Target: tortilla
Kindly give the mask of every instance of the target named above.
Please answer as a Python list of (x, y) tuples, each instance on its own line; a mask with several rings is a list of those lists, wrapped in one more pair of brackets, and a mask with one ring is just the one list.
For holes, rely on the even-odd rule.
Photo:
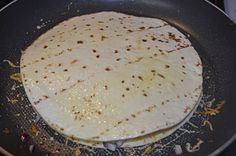
[(72, 137), (80, 139), (98, 141), (106, 141), (127, 139), (142, 136), (164, 129), (171, 127), (179, 123), (189, 114), (196, 104), (202, 91), (202, 66), (200, 58), (188, 39), (179, 31), (165, 22), (159, 19), (142, 17), (137, 17), (114, 12), (102, 12), (98, 13), (80, 16), (72, 18), (57, 25), (42, 35), (23, 52), (21, 59), (21, 71), (23, 82), (27, 96), (35, 109), (51, 127), (63, 134)]

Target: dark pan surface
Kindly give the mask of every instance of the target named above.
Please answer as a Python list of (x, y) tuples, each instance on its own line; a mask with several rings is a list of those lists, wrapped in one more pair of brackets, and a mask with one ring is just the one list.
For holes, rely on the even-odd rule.
[[(203, 77), (204, 75), (204, 83), (203, 100), (191, 119), (173, 134), (155, 143), (146, 146), (138, 147), (133, 149), (135, 155), (155, 155), (160, 154), (167, 155), (174, 154), (173, 148), (176, 144), (181, 146), (183, 150), (183, 155), (208, 155), (215, 151), (219, 153), (222, 149), (221, 146), (235, 136), (236, 130), (235, 118), (236, 106), (235, 92), (236, 84), (236, 45), (234, 40), (236, 37), (236, 25), (218, 10), (204, 1), (174, 0), (139, 0), (135, 1), (131, 0), (74, 0), (70, 1), (64, 0), (59, 0), (55, 3), (54, 1), (38, 0), (30, 1), (22, 0), (14, 3), (0, 13), (0, 63), (0, 83), (0, 145), (13, 153), (17, 155), (28, 155), (30, 154), (28, 149), (30, 145), (35, 145), (35, 155), (40, 155), (47, 153), (57, 153), (71, 155), (78, 146), (72, 140), (67, 141), (64, 137), (56, 133), (39, 118), (30, 105), (23, 88), (20, 82), (10, 79), (10, 75), (14, 73), (19, 73), (19, 68), (10, 67), (8, 63), (2, 61), (5, 59), (10, 60), (15, 64), (19, 65), (19, 61), (21, 54), (21, 50), (29, 45), (41, 34), (56, 24), (73, 16), (102, 11), (116, 11), (139, 16), (144, 16), (160, 18), (165, 20), (180, 30), (184, 33), (189, 35), (193, 45), (199, 53), (204, 66)], [(82, 146), (81, 152), (91, 155), (129, 155), (130, 153), (125, 149), (121, 148), (117, 151), (113, 152), (106, 150)], [(218, 108), (223, 101), (226, 102), (215, 115), (204, 114), (207, 110), (207, 104), (215, 98), (211, 108)], [(192, 153), (187, 151), (185, 147), (189, 143), (194, 146), (200, 140), (205, 141), (200, 145), (200, 150)], [(23, 131), (30, 135), (30, 140), (24, 143), (19, 139)], [(40, 132), (37, 136), (32, 133), (32, 123), (36, 122)], [(212, 122), (213, 131), (209, 130), (209, 126), (202, 126), (205, 120)]]

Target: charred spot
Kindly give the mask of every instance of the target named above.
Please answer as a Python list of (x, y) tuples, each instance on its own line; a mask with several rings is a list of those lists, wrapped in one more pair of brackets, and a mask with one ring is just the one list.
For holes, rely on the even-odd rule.
[(121, 59), (122, 58), (117, 58), (116, 61), (120, 61)]
[(142, 82), (143, 80), (144, 79), (140, 76), (138, 76), (138, 80), (139, 78)]
[(38, 79), (37, 81), (36, 79), (35, 83), (39, 83)]
[(132, 49), (128, 48), (125, 50), (129, 51)]
[(107, 28), (110, 26), (105, 26)]
[(155, 57), (159, 55), (156, 53), (154, 53), (153, 56), (155, 56)]
[(145, 49), (149, 50), (152, 48), (148, 47)]
[(166, 102), (170, 102), (171, 101), (167, 99)]
[(53, 71), (50, 73), (55, 74), (55, 72)]
[(131, 115), (134, 119), (136, 116), (135, 114), (131, 114)]
[(112, 70), (108, 67), (104, 69), (107, 71), (109, 71)]
[(125, 96), (123, 93), (122, 95), (123, 99)]
[(131, 89), (129, 88), (127, 86), (126, 91), (129, 91)]
[(45, 58), (43, 57), (41, 57), (41, 60), (45, 60)]
[(62, 70), (65, 72), (66, 72), (69, 70), (67, 69)]
[(147, 42), (147, 40), (146, 39), (142, 39), (143, 42)]
[(83, 69), (87, 68), (87, 66), (83, 65), (85, 66), (82, 66)]
[(38, 70), (35, 70), (35, 73), (38, 73)]
[(182, 68), (185, 68), (184, 64), (183, 66), (182, 64)]
[(181, 57), (182, 60), (184, 60), (184, 57)]
[(60, 45), (57, 45), (57, 47), (60, 47)]
[(98, 52), (94, 49), (92, 50), (94, 54), (95, 53)]
[(77, 40), (77, 44), (83, 44), (83, 41), (79, 40), (78, 42)]
[(93, 36), (95, 35), (90, 35), (91, 38), (95, 37)]
[(185, 80), (181, 79), (181, 83), (182, 82)]
[(48, 99), (49, 97), (45, 95), (44, 96), (43, 95), (44, 99)]
[(100, 55), (96, 55), (96, 58), (100, 58)]
[(110, 18), (109, 21), (115, 20), (114, 19), (114, 18)]
[(122, 79), (121, 83), (125, 83), (124, 79), (123, 81)]
[(42, 77), (45, 79), (47, 79), (47, 76)]
[(126, 30), (129, 32), (133, 32), (133, 31), (129, 29), (130, 30)]
[(159, 73), (157, 75), (162, 78), (165, 79), (165, 76)]
[(144, 27), (139, 27), (140, 30), (144, 30), (146, 28)]
[(60, 67), (63, 65), (60, 63), (57, 65)]
[(122, 122), (123, 121), (119, 121), (118, 123), (117, 121), (117, 124), (121, 124)]
[(45, 49), (49, 47), (46, 45), (43, 46), (44, 50)]
[(109, 38), (107, 37), (102, 35), (101, 37), (101, 41), (104, 41), (102, 40)]
[(90, 24), (86, 24), (86, 26), (92, 26)]
[(64, 88), (60, 91), (63, 92), (67, 90)]
[(143, 96), (147, 97), (148, 95), (145, 93), (143, 93)]
[(183, 71), (182, 73), (185, 75), (186, 75), (186, 72)]
[(154, 37), (153, 38), (152, 36), (152, 41), (154, 41), (158, 39)]
[(114, 50), (114, 53), (118, 53), (118, 50)]
[(106, 85), (104, 86), (105, 90), (108, 90), (108, 86)]
[(129, 119), (127, 118), (124, 120), (129, 121)]
[(163, 106), (165, 104), (163, 100), (161, 103)]
[(127, 29), (127, 27), (123, 26), (124, 29)]
[(102, 28), (98, 29), (103, 31), (105, 29)]
[(142, 134), (146, 132), (144, 130), (140, 132), (142, 133)]
[(165, 68), (170, 68), (170, 66), (169, 65), (165, 65)]
[(155, 70), (151, 70), (152, 73), (155, 73), (157, 71)]
[(70, 48), (66, 49), (70, 52), (73, 50)]

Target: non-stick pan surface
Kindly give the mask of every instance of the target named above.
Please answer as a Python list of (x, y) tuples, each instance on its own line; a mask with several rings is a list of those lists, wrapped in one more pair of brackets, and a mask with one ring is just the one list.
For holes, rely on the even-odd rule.
[[(0, 146), (6, 149), (16, 155), (30, 155), (29, 147), (34, 147), (33, 155), (44, 155), (47, 153), (52, 153), (60, 155), (73, 155), (74, 151), (80, 149), (81, 154), (94, 155), (156, 155), (160, 154), (167, 155), (175, 155), (174, 148), (176, 145), (180, 145), (183, 151), (182, 155), (200, 155), (217, 154), (226, 146), (235, 139), (236, 127), (235, 121), (236, 113), (236, 100), (235, 96), (236, 80), (236, 27), (234, 23), (221, 12), (211, 5), (204, 1), (174, 0), (70, 0), (59, 0), (55, 1), (39, 0), (30, 1), (24, 0), (20, 0), (15, 2), (0, 12), (0, 83)], [(45, 123), (33, 110), (25, 94), (23, 86), (17, 76), (21, 69), (10, 64), (5, 60), (9, 60), (16, 65), (19, 65), (21, 50), (25, 48), (29, 45), (40, 35), (58, 23), (71, 17), (84, 14), (105, 11), (116, 11), (139, 16), (144, 16), (158, 18), (165, 20), (177, 28), (189, 37), (200, 56), (204, 65), (203, 73), (204, 83), (203, 98), (193, 117), (179, 129), (171, 135), (155, 143), (144, 146), (132, 148), (120, 148), (114, 152), (107, 150), (94, 148), (76, 144), (72, 140), (68, 140), (48, 127)], [(192, 148), (200, 142), (199, 147), (193, 153), (188, 147)], [(35, 134), (35, 128), (40, 132)], [(211, 112), (208, 110), (216, 110)], [(23, 138), (27, 135), (27, 139)]]

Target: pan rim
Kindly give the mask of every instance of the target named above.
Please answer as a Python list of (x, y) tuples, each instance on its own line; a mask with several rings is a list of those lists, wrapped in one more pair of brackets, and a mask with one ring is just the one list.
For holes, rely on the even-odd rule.
[[(209, 156), (215, 156), (219, 154), (225, 149), (231, 145), (236, 139), (236, 133), (235, 131), (234, 135), (233, 135), (223, 144), (219, 147), (209, 154)], [(228, 15), (221, 9), (217, 6), (211, 2), (207, 0), (204, 0), (204, 4), (205, 3), (208, 5), (210, 5), (216, 9), (227, 18), (232, 22), (235, 24), (236, 24), (236, 21), (232, 20), (232, 18)], [(0, 14), (6, 9), (17, 2), (19, 1), (17, 0), (13, 0), (13, 1), (4, 6), (5, 7), (0, 8)]]

